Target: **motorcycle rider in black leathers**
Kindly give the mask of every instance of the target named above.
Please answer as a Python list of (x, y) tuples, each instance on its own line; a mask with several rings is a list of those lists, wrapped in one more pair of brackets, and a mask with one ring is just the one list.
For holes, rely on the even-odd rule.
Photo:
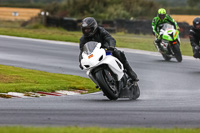
[[(121, 61), (124, 66), (125, 70), (126, 70), (128, 75), (130, 76), (133, 81), (134, 82), (135, 82), (139, 81), (136, 74), (132, 69), (127, 60), (124, 53), (119, 50), (118, 50), (115, 48), (116, 44), (116, 42), (114, 38), (103, 28), (98, 26), (98, 25), (95, 19), (91, 17), (88, 17), (84, 19), (83, 18), (81, 27), (83, 35), (82, 36), (80, 39), (80, 44), (79, 48), (80, 48), (79, 62), (81, 61), (82, 57), (82, 53), (84, 44), (90, 41), (95, 41), (101, 43), (102, 45), (101, 47), (112, 51), (112, 55)], [(80, 68), (83, 69), (81, 65), (80, 64)]]
[(190, 30), (189, 34), (190, 40), (191, 45), (193, 49), (193, 57), (198, 58), (200, 58), (200, 43), (199, 45), (200, 41), (200, 18), (198, 17), (196, 17), (193, 21), (193, 25), (191, 29)]

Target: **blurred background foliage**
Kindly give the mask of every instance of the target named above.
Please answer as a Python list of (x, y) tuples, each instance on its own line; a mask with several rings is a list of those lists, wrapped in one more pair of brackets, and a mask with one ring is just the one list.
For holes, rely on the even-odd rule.
[(161, 7), (163, 7), (167, 9), (168, 13), (173, 14), (185, 14), (189, 15), (196, 14), (194, 15), (200, 14), (200, 9), (199, 11), (200, 5), (200, 0), (180, 0), (176, 1), (172, 0), (0, 0), (0, 6), (5, 7), (5, 6), (10, 7), (20, 7), (39, 8), (50, 13), (50, 16), (58, 17), (62, 17), (83, 18), (87, 16), (91, 16), (100, 19), (114, 20), (115, 19), (150, 19), (157, 14), (157, 10)]
[(96, 18), (99, 19), (103, 19), (112, 20), (118, 18), (124, 19), (135, 18), (145, 18), (152, 17), (155, 11), (153, 10), (159, 6), (156, 2), (143, 0), (123, 0), (125, 1), (117, 0), (66, 0), (60, 3), (56, 2), (54, 2), (49, 4), (45, 7), (43, 9), (49, 12), (53, 16), (64, 17), (68, 17), (83, 18), (87, 16), (91, 16)]

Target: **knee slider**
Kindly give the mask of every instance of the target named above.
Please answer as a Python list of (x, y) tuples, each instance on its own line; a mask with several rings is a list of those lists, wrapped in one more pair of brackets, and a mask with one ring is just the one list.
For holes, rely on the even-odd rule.
[(193, 54), (193, 57), (198, 58), (200, 58), (200, 53), (197, 52)]

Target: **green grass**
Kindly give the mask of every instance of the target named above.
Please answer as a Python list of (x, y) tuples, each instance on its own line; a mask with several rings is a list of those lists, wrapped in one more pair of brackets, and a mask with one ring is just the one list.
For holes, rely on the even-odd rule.
[[(41, 28), (37, 29), (27, 28), (23, 28), (17, 27), (19, 28), (14, 27), (10, 28), (6, 28), (0, 27), (0, 34), (3, 35), (16, 36), (21, 37), (36, 38), (41, 39), (54, 40), (65, 41), (74, 42), (78, 43), (80, 38), (82, 34), (81, 32), (70, 32), (60, 28)], [(153, 43), (154, 39), (154, 36), (152, 35), (138, 35), (130, 34), (116, 33), (118, 34), (113, 34), (113, 37), (116, 39), (117, 43), (117, 47), (122, 47), (136, 49), (144, 50), (149, 51), (157, 51)], [(188, 40), (189, 39), (181, 39), (181, 50), (183, 55), (193, 56), (192, 55), (192, 49)]]
[(41, 71), (26, 69), (9, 66), (0, 65), (0, 93), (15, 92), (33, 92), (42, 91), (49, 92), (53, 92), (57, 90), (72, 90), (70, 91), (77, 90), (85, 90), (89, 92), (89, 93), (99, 91), (95, 88), (95, 84), (89, 79), (78, 76), (61, 74), (50, 73)]
[(80, 32), (67, 32), (67, 31), (63, 29), (51, 28), (34, 29), (20, 28), (0, 28), (0, 34), (3, 35), (7, 35), (20, 37), (24, 37), (40, 39), (55, 40), (64, 41), (75, 42), (79, 42), (79, 41), (81, 34)]
[(164, 129), (146, 128), (109, 128), (91, 127), (0, 127), (0, 129), (1, 133), (199, 133), (200, 131), (200, 129), (180, 129), (176, 128), (170, 129)]

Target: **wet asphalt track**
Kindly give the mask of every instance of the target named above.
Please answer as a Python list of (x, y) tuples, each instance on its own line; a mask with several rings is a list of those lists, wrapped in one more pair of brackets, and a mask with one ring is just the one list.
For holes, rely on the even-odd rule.
[[(141, 91), (141, 95), (139, 99), (135, 101), (130, 101), (126, 99), (120, 99), (117, 101), (110, 101), (100, 93), (72, 96), (53, 97), (31, 98), (24, 98), (0, 99), (0, 125), (14, 125), (37, 126), (92, 126), (115, 127), (154, 127), (165, 128), (178, 127), (185, 128), (200, 127), (200, 61), (192, 58), (184, 57), (182, 63), (177, 63), (174, 58), (171, 62), (163, 61), (162, 57), (158, 54), (145, 54), (135, 53), (134, 50), (130, 50), (126, 49), (125, 52), (130, 63), (138, 75), (140, 80), (139, 84)], [(23, 39), (9, 38), (4, 36), (0, 36), (0, 64), (9, 65), (57, 73), (80, 75), (86, 77), (85, 72), (79, 70), (78, 65), (78, 55), (79, 51), (77, 45), (72, 43), (68, 45), (62, 42), (43, 41), (39, 41), (27, 39)]]

